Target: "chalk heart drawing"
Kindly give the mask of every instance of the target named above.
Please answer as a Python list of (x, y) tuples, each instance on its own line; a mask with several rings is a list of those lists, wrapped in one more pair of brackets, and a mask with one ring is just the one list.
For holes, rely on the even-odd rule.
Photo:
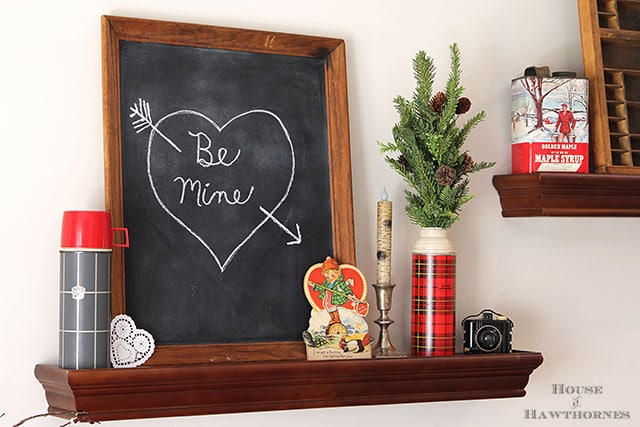
[(267, 110), (252, 110), (236, 115), (222, 125), (200, 112), (189, 110), (180, 110), (166, 115), (154, 123), (147, 102), (141, 100), (130, 109), (134, 128), (139, 133), (151, 127), (147, 149), (147, 175), (152, 192), (163, 211), (200, 243), (212, 257), (222, 273), (245, 244), (253, 238), (264, 225), (271, 221), (292, 238), (288, 245), (301, 244), (302, 236), (298, 223), (291, 230), (277, 219), (277, 212), (289, 195), (295, 175), (295, 158), (293, 145), (288, 132), (279, 116)]

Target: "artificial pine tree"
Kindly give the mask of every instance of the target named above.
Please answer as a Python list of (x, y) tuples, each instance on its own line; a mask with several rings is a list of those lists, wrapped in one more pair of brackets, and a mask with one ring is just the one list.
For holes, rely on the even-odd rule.
[(462, 96), (464, 89), (460, 84), (461, 74), (459, 47), (455, 43), (450, 46), (451, 69), (444, 92), (432, 94), (435, 77), (435, 68), (432, 58), (427, 56), (424, 51), (419, 51), (412, 62), (416, 85), (412, 101), (398, 95), (393, 102), (399, 114), (399, 122), (392, 128), (393, 142), (379, 144), (382, 153), (394, 153), (394, 156), (387, 155), (385, 159), (403, 178), (412, 189), (404, 191), (407, 202), (406, 211), (411, 221), (422, 227), (450, 228), (458, 218), (461, 206), (473, 197), (469, 193), (469, 174), (494, 166), (494, 162), (474, 162), (467, 151), (461, 151), (466, 138), (474, 127), (484, 119), (486, 113), (482, 111), (472, 116), (461, 128), (456, 127), (458, 116), (469, 111), (472, 101)]

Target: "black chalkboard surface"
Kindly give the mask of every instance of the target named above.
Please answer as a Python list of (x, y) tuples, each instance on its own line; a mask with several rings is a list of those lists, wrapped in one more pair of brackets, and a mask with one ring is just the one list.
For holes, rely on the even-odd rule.
[[(103, 17), (105, 72), (105, 153), (108, 208), (116, 221), (129, 229), (130, 248), (114, 257), (114, 278), (121, 281), (122, 295), (115, 291), (114, 312), (125, 312), (154, 336), (159, 349), (206, 349), (204, 358), (211, 362), (220, 350), (224, 360), (235, 360), (231, 347), (257, 348), (250, 359), (264, 359), (265, 348), (281, 347), (291, 354), (291, 348), (279, 344), (301, 342), (301, 333), (307, 326), (310, 308), (304, 296), (302, 282), (306, 269), (329, 254), (353, 263), (353, 237), (346, 90), (340, 79), (344, 77), (344, 47), (339, 40), (116, 17)], [(288, 358), (292, 355), (274, 355), (271, 348), (268, 358)], [(199, 355), (191, 355), (188, 361), (201, 362)]]

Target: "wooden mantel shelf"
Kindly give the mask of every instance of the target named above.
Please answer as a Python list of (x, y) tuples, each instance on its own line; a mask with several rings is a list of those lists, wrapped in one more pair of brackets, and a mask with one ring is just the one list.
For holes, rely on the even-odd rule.
[(534, 352), (515, 352), (509, 354), (459, 355), (448, 357), (381, 359), (354, 361), (317, 361), (255, 362), (203, 365), (156, 366), (132, 368), (84, 370), (67, 370), (47, 365), (36, 365), (35, 375), (44, 387), (50, 413), (65, 411), (72, 413), (85, 412), (93, 421), (280, 410), (327, 407), (515, 397), (523, 397), (530, 375), (543, 361), (542, 354)]
[(493, 184), (499, 193), (503, 217), (560, 216), (640, 216), (640, 175), (585, 174), (549, 172), (543, 173), (504, 175), (493, 176)]

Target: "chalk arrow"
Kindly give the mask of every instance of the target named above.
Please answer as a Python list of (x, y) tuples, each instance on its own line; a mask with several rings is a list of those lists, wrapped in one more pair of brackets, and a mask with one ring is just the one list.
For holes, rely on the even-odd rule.
[(139, 98), (139, 102), (130, 108), (131, 113), (129, 115), (130, 119), (135, 119), (132, 123), (136, 133), (140, 133), (149, 128), (153, 130), (172, 146), (177, 152), (182, 153), (182, 150), (175, 144), (155, 126), (152, 121), (149, 105), (145, 100)]
[(296, 235), (291, 231), (283, 224), (268, 211), (261, 206), (259, 208), (267, 218), (271, 220), (289, 235), (294, 239), (291, 241), (287, 242), (287, 245), (294, 245), (302, 243), (302, 237), (299, 224), (296, 223)]

